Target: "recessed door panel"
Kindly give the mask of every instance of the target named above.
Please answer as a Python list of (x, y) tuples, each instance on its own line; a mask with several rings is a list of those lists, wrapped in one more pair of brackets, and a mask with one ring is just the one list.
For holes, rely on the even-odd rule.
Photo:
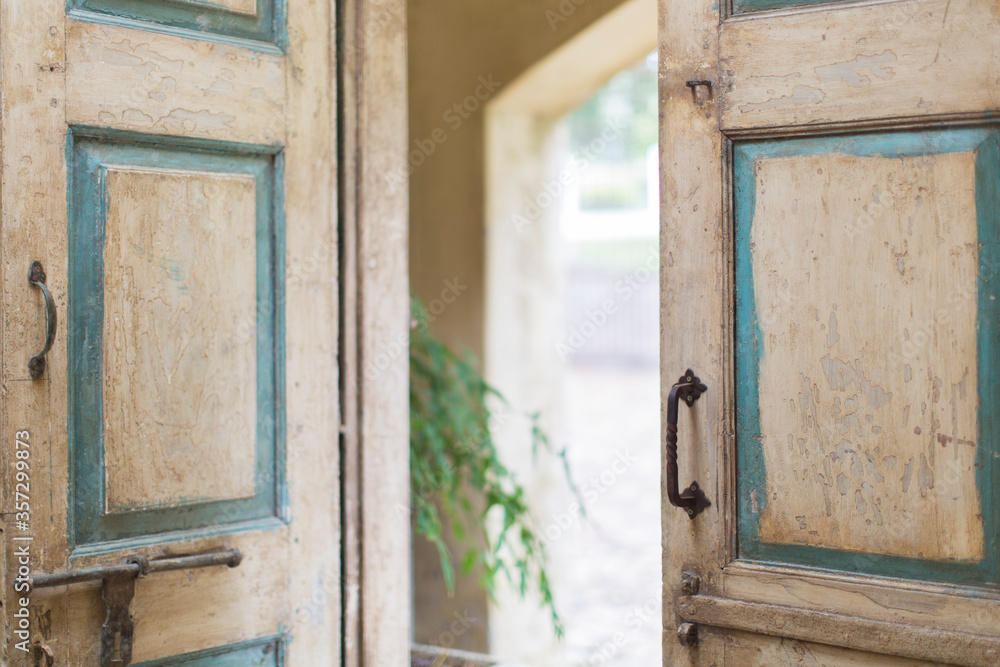
[(997, 449), (992, 351), (999, 332), (995, 292), (1000, 272), (994, 258), (998, 232), (998, 135), (994, 129), (958, 129), (737, 143), (735, 150), (737, 369), (740, 553), (744, 558), (790, 562), (854, 571), (968, 582), (997, 581), (997, 525), (991, 520), (995, 491), (988, 482)]
[(77, 361), (71, 367), (70, 440), (74, 469), (74, 536), (79, 546), (124, 539), (156, 540), (155, 535), (178, 530), (230, 530), (235, 523), (279, 517), (280, 453), (284, 428), (281, 395), (283, 329), (277, 305), (281, 292), (281, 213), (274, 193), (280, 156), (272, 148), (223, 144), (193, 144), (172, 138), (141, 137), (77, 128), (72, 133), (70, 247), (70, 349)]

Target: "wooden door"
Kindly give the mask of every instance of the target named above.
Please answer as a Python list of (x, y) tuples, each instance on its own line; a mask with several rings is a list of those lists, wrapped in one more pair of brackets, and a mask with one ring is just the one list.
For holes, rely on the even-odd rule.
[[(340, 560), (337, 440), (338, 422), (334, 19), (332, 3), (276, 0), (21, 0), (0, 2), (2, 209), (4, 517), (6, 665), (45, 664), (42, 656), (22, 649), (42, 644), (58, 666), (126, 664), (127, 632), (112, 624), (112, 651), (102, 657), (101, 634), (107, 613), (100, 579), (22, 592), (19, 564), (37, 581), (51, 574), (122, 564), (132, 555), (150, 560), (153, 572), (136, 580), (128, 612), (133, 624), (131, 665), (340, 665)], [(54, 341), (41, 376), (33, 380), (27, 363), (47, 339), (42, 289), (28, 282), (29, 265), (39, 260), (57, 313)], [(237, 549), (243, 558), (238, 566), (156, 572), (164, 558)]]
[(663, 396), (689, 367), (708, 391), (678, 406), (679, 489), (696, 480), (712, 505), (693, 516), (663, 500), (666, 665), (1000, 665), (1000, 314), (997, 298), (1000, 275), (1000, 5), (994, 0), (914, 0), (818, 3), (807, 0), (664, 0), (660, 51), (663, 254)]

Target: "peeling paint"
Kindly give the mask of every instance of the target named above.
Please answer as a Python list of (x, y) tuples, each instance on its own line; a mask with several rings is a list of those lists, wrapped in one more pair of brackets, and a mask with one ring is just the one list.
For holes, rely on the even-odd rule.
[(867, 510), (867, 504), (860, 489), (855, 491), (855, 503), (859, 514), (864, 515)]
[(820, 89), (808, 86), (800, 85), (796, 85), (792, 90), (792, 94), (787, 96), (772, 98), (763, 102), (746, 104), (739, 107), (742, 113), (747, 113), (757, 111), (764, 111), (788, 105), (796, 105), (819, 104), (825, 100), (826, 94)]
[(829, 327), (827, 337), (827, 349), (832, 348), (840, 339), (839, 333), (837, 331), (837, 324), (838, 324), (835, 311), (836, 307), (834, 305), (834, 310), (831, 311), (829, 323)]
[(906, 463), (901, 481), (902, 490), (904, 494), (907, 492), (912, 478), (913, 471), (914, 459), (910, 458), (908, 462)]
[(918, 485), (919, 485), (921, 497), (926, 498), (928, 490), (934, 488), (934, 474), (932, 469), (928, 465), (927, 457), (922, 453), (920, 457), (920, 467), (917, 474)]
[(839, 492), (842, 496), (846, 496), (849, 491), (851, 486), (851, 481), (845, 474), (841, 473), (837, 477), (837, 483)]
[[(840, 81), (851, 87), (857, 88), (866, 87), (872, 83), (872, 77), (885, 80), (890, 78), (894, 74), (887, 64), (897, 61), (897, 56), (889, 49), (878, 55), (868, 56), (857, 56), (854, 60), (813, 68), (816, 74), (823, 83)], [(866, 71), (872, 76), (864, 75)]]

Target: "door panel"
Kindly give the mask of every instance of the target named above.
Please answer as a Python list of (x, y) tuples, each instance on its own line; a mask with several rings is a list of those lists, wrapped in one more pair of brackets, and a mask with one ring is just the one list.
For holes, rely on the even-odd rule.
[(281, 156), (273, 147), (202, 141), (74, 127), (69, 140), (70, 172), (69, 276), (73, 276), (67, 313), (71, 364), (69, 445), (74, 459), (72, 537), (76, 551), (101, 549), (100, 543), (177, 530), (208, 529), (281, 516), (280, 491), (283, 475), (284, 407), (282, 397), (284, 327), (276, 304), (281, 302), (284, 282), (279, 258), (284, 236), (283, 215), (276, 189), (281, 187)]
[(998, 282), (995, 248), (1000, 231), (995, 182), (999, 156), (996, 130), (965, 128), (737, 143), (734, 148), (737, 357), (737, 452), (739, 488), (740, 556), (931, 580), (997, 583), (998, 525), (994, 517), (997, 449), (994, 344), (1000, 334), (993, 286)]
[(881, 118), (925, 118), (929, 120), (953, 113), (979, 114), (1000, 107), (997, 65), (1000, 55), (1000, 6), (990, 0), (925, 0), (804, 8), (777, 15), (749, 14), (730, 18), (720, 24), (715, 16), (713, 42), (717, 40), (723, 57), (718, 90), (725, 92), (719, 103), (722, 126), (731, 134), (752, 128), (872, 121)]
[[(129, 611), (135, 627), (132, 664), (237, 665), (340, 664), (340, 582), (336, 261), (317, 262), (287, 278), (286, 258), (336, 257), (333, 8), (329, 2), (285, 2), (102, 0), (0, 2), (3, 178), (0, 200), (3, 303), (4, 434), (30, 433), (31, 519), (23, 530), (13, 523), (11, 448), (5, 448), (4, 543), (9, 573), (16, 538), (30, 541), (32, 576), (121, 564), (127, 555), (161, 558), (236, 547), (244, 556), (239, 566), (152, 573), (137, 580)], [(31, 591), (30, 639), (51, 647), (57, 665), (99, 665), (101, 628), (107, 614), (99, 581)], [(27, 361), (45, 337), (39, 291), (25, 280), (32, 259), (42, 260), (59, 313), (56, 340), (41, 380), (29, 380)], [(30, 655), (5, 645), (5, 664), (35, 664)]]
[(697, 481), (713, 504), (694, 518), (667, 503), (663, 514), (665, 623), (684, 624), (679, 638), (664, 638), (665, 665), (1000, 664), (1000, 453), (995, 432), (998, 324), (996, 300), (1000, 191), (996, 83), (1000, 78), (1000, 12), (991, 0), (910, 1), (858, 3), (736, 2), (732, 8), (664, 0), (660, 53), (663, 287), (663, 391), (687, 367), (708, 386), (708, 392), (678, 415), (680, 484)]
[(248, 42), (236, 46), (195, 39), (185, 39), (143, 29), (141, 23), (131, 22), (125, 25), (66, 21), (66, 120), (73, 125), (105, 127), (154, 134), (202, 138), (265, 145), (281, 145), (287, 142), (285, 117), (287, 112), (286, 60), (271, 43)]

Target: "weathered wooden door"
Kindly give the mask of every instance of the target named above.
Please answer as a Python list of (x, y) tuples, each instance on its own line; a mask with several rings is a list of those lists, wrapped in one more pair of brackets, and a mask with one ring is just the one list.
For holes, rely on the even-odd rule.
[[(49, 651), (56, 665), (340, 665), (340, 623), (335, 132), (332, 3), (276, 0), (6, 0), (0, 3), (2, 205), (4, 546), (5, 664), (44, 664)], [(173, 561), (178, 570), (165, 572), (163, 559), (207, 553), (236, 555), (242, 554), (238, 567), (193, 568), (197, 560)], [(56, 315), (47, 319), (42, 287), (29, 283), (29, 264), (40, 261)], [(85, 581), (53, 586), (49, 575), (115, 565)], [(55, 335), (42, 369), (29, 370), (29, 359), (45, 346), (48, 323)], [(118, 576), (145, 568), (148, 559), (150, 573), (137, 579)], [(28, 600), (24, 574), (37, 583)]]
[[(681, 376), (677, 414), (680, 490), (696, 481), (712, 504), (702, 513), (664, 501), (665, 665), (1000, 665), (1000, 164), (1000, 5), (994, 0), (910, 0), (821, 4), (807, 0), (663, 0), (660, 50), (663, 231), (663, 396)], [(698, 399), (686, 372), (689, 367), (708, 389)]]

